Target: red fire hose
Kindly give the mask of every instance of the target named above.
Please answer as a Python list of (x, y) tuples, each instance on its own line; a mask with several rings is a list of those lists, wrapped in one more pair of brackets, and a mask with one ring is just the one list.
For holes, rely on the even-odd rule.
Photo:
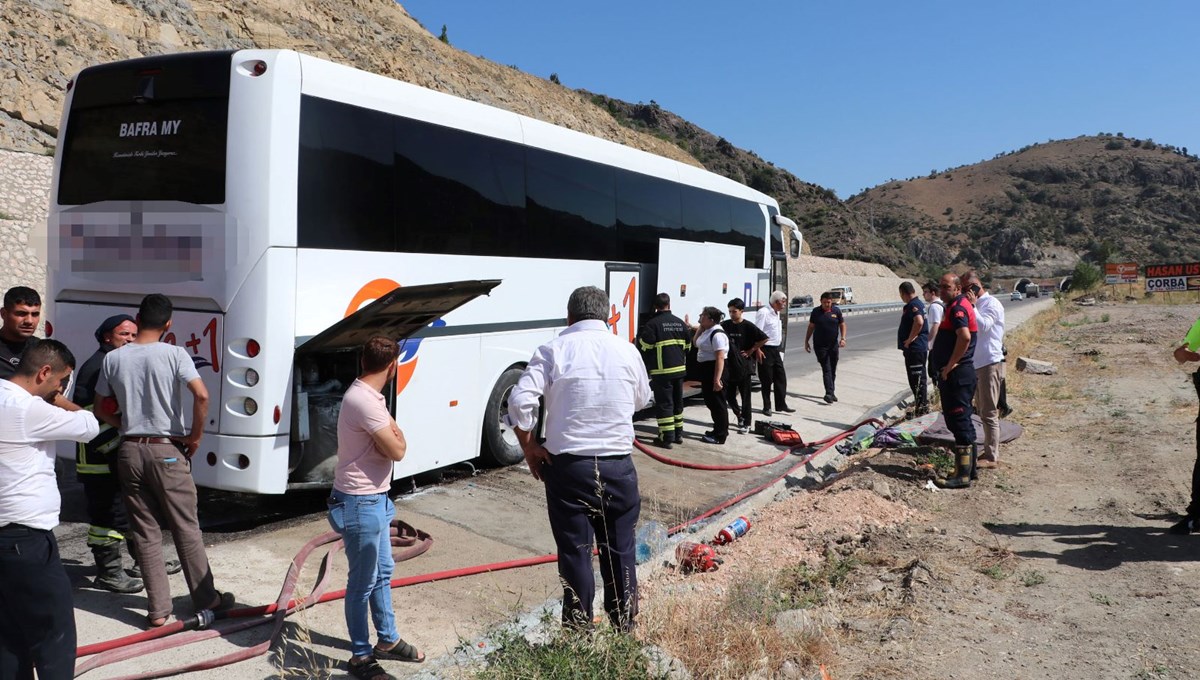
[[(275, 604), (231, 610), (214, 615), (210, 612), (201, 612), (187, 619), (174, 621), (162, 627), (115, 639), (78, 648), (76, 657), (94, 656), (76, 667), (76, 677), (96, 668), (143, 655), (227, 635), (271, 622), (275, 623), (271, 634), (263, 643), (219, 657), (183, 666), (121, 677), (115, 680), (144, 680), (215, 668), (245, 660), (266, 652), (278, 636), (286, 616), (319, 603), (344, 598), (345, 589), (327, 592), (330, 559), (343, 547), (340, 536), (334, 532), (328, 532), (308, 542), (297, 554), (289, 568)], [(805, 465), (822, 452), (849, 436), (861, 425), (870, 423), (883, 424), (873, 417), (835, 435), (804, 445), (816, 448), (784, 472), (765, 483), (724, 501), (716, 506), (667, 530), (673, 535), (767, 488)], [(397, 588), (479, 574), (550, 563), (557, 561), (557, 554), (472, 566), (395, 579), (390, 582), (391, 588)], [(427, 551), (432, 543), (432, 537), (398, 520), (393, 520), (391, 534), (396, 562), (413, 558)], [(324, 545), (331, 546), (319, 565), (319, 580), (307, 596), (297, 599), (292, 597), (304, 563), (313, 551)], [(634, 446), (661, 463), (688, 468), (706, 470), (736, 470), (764, 466), (782, 460), (795, 449), (790, 449), (767, 461), (731, 466), (708, 466), (672, 459), (650, 451), (636, 440)]]

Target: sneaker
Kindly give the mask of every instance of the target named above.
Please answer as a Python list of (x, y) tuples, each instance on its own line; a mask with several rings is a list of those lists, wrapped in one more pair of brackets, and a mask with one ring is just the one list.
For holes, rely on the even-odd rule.
[(736, 431), (740, 434), (746, 434), (748, 430), (748, 426), (739, 423), (736, 427)]
[(1179, 535), (1188, 535), (1197, 531), (1196, 518), (1189, 516), (1184, 518), (1177, 523), (1171, 526), (1167, 531), (1168, 534)]

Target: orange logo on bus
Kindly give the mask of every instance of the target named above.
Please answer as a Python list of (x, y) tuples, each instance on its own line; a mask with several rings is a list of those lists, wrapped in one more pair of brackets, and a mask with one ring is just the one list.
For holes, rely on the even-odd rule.
[[(397, 362), (396, 387), (396, 393), (400, 394), (410, 381), (415, 371), (418, 359), (417, 353), (421, 343), (421, 338), (409, 338), (402, 342), (400, 355)], [(397, 288), (401, 285), (390, 279), (382, 278), (371, 281), (362, 287), (351, 300), (343, 317), (347, 317), (356, 312), (364, 305), (377, 299)], [(432, 324), (439, 327), (445, 324), (440, 319)]]

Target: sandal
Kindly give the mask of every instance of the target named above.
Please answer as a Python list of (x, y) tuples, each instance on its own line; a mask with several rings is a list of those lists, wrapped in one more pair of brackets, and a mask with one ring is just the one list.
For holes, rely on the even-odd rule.
[(395, 678), (384, 670), (374, 658), (368, 657), (362, 661), (357, 661), (352, 657), (348, 663), (348, 669), (350, 674), (361, 680), (395, 680)]
[(416, 663), (422, 663), (425, 659), (424, 655), (414, 646), (399, 638), (392, 646), (385, 648), (378, 644), (373, 648), (372, 653), (375, 659), (382, 660), (411, 662)]

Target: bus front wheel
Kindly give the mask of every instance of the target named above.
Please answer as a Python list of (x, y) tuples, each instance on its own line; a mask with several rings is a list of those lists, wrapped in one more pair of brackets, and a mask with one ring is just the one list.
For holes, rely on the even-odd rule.
[(500, 466), (512, 465), (524, 461), (524, 455), (518, 442), (513, 428), (505, 423), (505, 418), (508, 412), (508, 398), (524, 370), (519, 367), (513, 367), (504, 371), (493, 388), (488, 400), (483, 427), (483, 456), (488, 460)]

